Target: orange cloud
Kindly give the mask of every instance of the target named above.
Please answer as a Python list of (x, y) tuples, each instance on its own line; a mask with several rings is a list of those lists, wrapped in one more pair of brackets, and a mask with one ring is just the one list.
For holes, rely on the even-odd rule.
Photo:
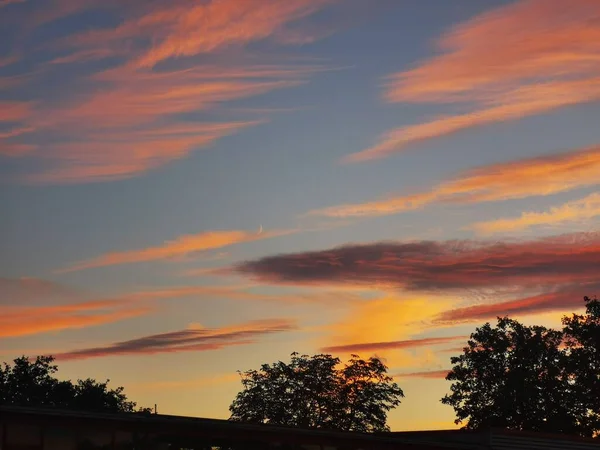
[(335, 346), (325, 347), (321, 351), (336, 353), (340, 352), (345, 353), (376, 352), (383, 350), (398, 349), (410, 349), (423, 346), (427, 347), (450, 343), (461, 340), (465, 340), (467, 336), (450, 336), (448, 337), (437, 337), (381, 342), (375, 342), (359, 343)]
[(10, 117), (25, 121), (27, 128), (66, 137), (64, 130), (70, 130), (67, 140), (41, 146), (37, 148), (10, 146), (6, 151), (13, 155), (42, 158), (46, 163), (37, 171), (19, 176), (20, 181), (33, 184), (97, 182), (128, 178), (156, 169), (209, 145), (221, 138), (238, 132), (248, 127), (265, 123), (266, 119), (229, 122), (176, 122), (181, 114), (211, 110), (226, 102), (258, 95), (277, 89), (294, 87), (304, 82), (310, 73), (321, 68), (302, 67), (295, 71), (293, 67), (258, 66), (245, 68), (201, 67), (192, 69), (164, 72), (132, 71), (126, 68), (111, 70), (95, 75), (94, 81), (108, 86), (76, 102), (68, 102), (65, 106), (41, 105), (34, 112), (24, 104), (14, 105)]
[(572, 311), (580, 309), (584, 306), (582, 299), (584, 295), (592, 295), (600, 289), (600, 283), (593, 281), (587, 283), (563, 285), (548, 292), (511, 300), (452, 309), (444, 312), (437, 317), (436, 322), (453, 324), (475, 322), (493, 319), (500, 316), (520, 317), (540, 313)]
[(362, 301), (362, 297), (349, 292), (335, 291), (304, 291), (269, 295), (251, 291), (252, 286), (212, 286), (208, 285), (182, 286), (137, 291), (111, 297), (94, 298), (89, 294), (50, 281), (32, 278), (11, 279), (7, 278), (0, 278), (0, 337), (21, 336), (83, 328), (102, 325), (157, 312), (164, 306), (159, 301), (174, 299), (194, 299), (203, 300), (218, 298), (256, 302), (269, 302), (281, 305), (308, 304), (317, 304), (323, 307), (332, 306), (346, 306)]
[(32, 105), (30, 102), (8, 101), (0, 101), (0, 122), (17, 122), (22, 120), (30, 116), (32, 111)]
[[(420, 333), (424, 324), (431, 322), (452, 304), (448, 299), (439, 298), (436, 303), (427, 298), (412, 296), (404, 296), (391, 293), (387, 293), (380, 297), (347, 305), (346, 313), (336, 321), (320, 328), (326, 334), (317, 338), (316, 345), (324, 351), (344, 356), (358, 354), (365, 357), (374, 355), (384, 359), (387, 365), (392, 367), (421, 365), (424, 361), (436, 360), (432, 347), (436, 346), (436, 338), (418, 339), (411, 338), (416, 334)], [(447, 343), (446, 338), (441, 339)]]
[(566, 106), (600, 99), (600, 25), (600, 4), (592, 0), (584, 0), (568, 5), (560, 0), (523, 0), (482, 14), (455, 27), (440, 38), (437, 44), (441, 54), (423, 62), (415, 68), (389, 77), (384, 98), (391, 102), (422, 102), (472, 104), (472, 110), (465, 114), (445, 117), (397, 129), (384, 135), (376, 145), (346, 158), (349, 163), (381, 158), (402, 150), (411, 143), (446, 135), (465, 129), (490, 123), (516, 119)]
[(466, 172), (454, 179), (441, 183), (430, 191), (407, 195), (393, 196), (379, 200), (364, 203), (340, 205), (312, 211), (307, 214), (339, 217), (383, 216), (421, 208), (434, 202), (457, 203), (470, 203), (496, 201), (524, 198), (532, 196), (545, 196), (584, 187), (600, 184), (600, 146), (586, 149), (484, 166)]
[(581, 199), (569, 202), (557, 207), (553, 207), (547, 212), (523, 212), (520, 217), (499, 219), (488, 221), (478, 222), (468, 227), (483, 235), (487, 235), (498, 233), (520, 231), (531, 227), (543, 225), (555, 225), (567, 222), (574, 222), (589, 219), (600, 216), (600, 193), (593, 193)]
[[(29, 141), (29, 136), (15, 134), (0, 136), (0, 154), (41, 162), (31, 170), (13, 174), (15, 180), (33, 184), (102, 182), (133, 177), (161, 167), (240, 130), (266, 122), (266, 118), (219, 123), (191, 121), (188, 114), (201, 112), (206, 116), (226, 103), (305, 83), (316, 72), (328, 68), (305, 65), (252, 64), (250, 58), (237, 58), (234, 64), (218, 55), (232, 45), (239, 46), (267, 38), (278, 40), (288, 23), (298, 27), (298, 22), (330, 4), (334, 0), (276, 0), (265, 3), (258, 0), (224, 0), (195, 3), (184, 0), (166, 2), (71, 0), (50, 0), (46, 3), (33, 5), (25, 27), (30, 32), (37, 26), (84, 11), (103, 10), (107, 17), (114, 16), (116, 27), (95, 28), (90, 31), (71, 35), (43, 44), (52, 56), (44, 72), (63, 70), (59, 65), (81, 64), (102, 59), (109, 66), (82, 79), (78, 71), (66, 72), (74, 81), (59, 100), (37, 99), (35, 109), (26, 104), (0, 103), (0, 121), (19, 122), (20, 130), (31, 129), (53, 137), (43, 144)], [(204, 54), (202, 61), (187, 59), (181, 64), (155, 67), (158, 63), (179, 57)], [(86, 84), (85, 92), (74, 90), (82, 82)], [(43, 70), (28, 75), (34, 82)], [(2, 79), (1, 84), (15, 81)]]
[(424, 371), (404, 373), (399, 373), (392, 376), (395, 378), (413, 378), (436, 379), (445, 379), (449, 372), (449, 370), (432, 370), (430, 371)]
[(266, 3), (260, 0), (225, 0), (184, 7), (184, 11), (177, 11), (170, 6), (169, 10), (159, 11), (139, 20), (137, 24), (152, 23), (161, 23), (166, 28), (161, 40), (137, 60), (137, 65), (150, 68), (159, 62), (172, 57), (187, 56), (210, 52), (223, 46), (245, 44), (270, 37), (287, 23), (292, 22), (312, 14), (326, 6), (332, 0), (275, 0)]
[(148, 314), (155, 309), (151, 306), (125, 306), (116, 301), (93, 301), (83, 303), (42, 307), (0, 307), (0, 337), (15, 337), (71, 329), (78, 329), (101, 325)]
[[(253, 42), (271, 38), (277, 41), (283, 36), (284, 44), (297, 43), (290, 41), (288, 34), (284, 32), (286, 25), (307, 17), (333, 3), (335, 0), (272, 0), (266, 3), (260, 0), (225, 0), (205, 2), (193, 4), (179, 0), (174, 0), (167, 3), (134, 8), (128, 18), (117, 27), (90, 31), (74, 36), (64, 43), (72, 46), (88, 48), (117, 49), (125, 44), (130, 46), (135, 45), (140, 41), (149, 41), (152, 45), (137, 48), (138, 55), (129, 62), (132, 67), (151, 68), (161, 62), (172, 58), (185, 57), (209, 53), (231, 46), (244, 46)], [(298, 30), (294, 30), (296, 34), (303, 34)]]
[(162, 166), (174, 160), (183, 158), (196, 149), (207, 146), (222, 137), (247, 127), (262, 122), (238, 122), (215, 124), (211, 126), (204, 124), (199, 125), (194, 132), (194, 126), (174, 126), (159, 128), (154, 130), (134, 131), (130, 134), (120, 133), (103, 137), (94, 135), (89, 136), (87, 141), (62, 144), (45, 148), (46, 157), (52, 160), (53, 164), (42, 172), (23, 176), (20, 180), (34, 184), (60, 183), (64, 184), (95, 181), (107, 181), (128, 178)]
[(189, 352), (216, 350), (231, 346), (248, 345), (256, 342), (257, 338), (270, 334), (297, 330), (295, 321), (287, 319), (266, 319), (247, 322), (232, 326), (217, 328), (206, 328), (196, 325), (184, 330), (145, 336), (100, 347), (87, 348), (61, 353), (54, 355), (59, 360), (78, 360), (96, 357), (168, 353)]
[(251, 232), (238, 230), (222, 231), (210, 231), (192, 235), (181, 236), (172, 241), (167, 241), (163, 245), (137, 250), (107, 253), (96, 258), (78, 263), (61, 270), (59, 272), (68, 272), (93, 268), (150, 261), (162, 260), (204, 251), (217, 249), (237, 244), (280, 236), (294, 232), (293, 230), (265, 231), (261, 230), (257, 232)]

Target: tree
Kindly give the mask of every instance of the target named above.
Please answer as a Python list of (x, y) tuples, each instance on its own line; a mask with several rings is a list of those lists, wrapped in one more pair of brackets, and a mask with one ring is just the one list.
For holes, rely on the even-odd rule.
[(290, 363), (278, 362), (271, 364), (263, 364), (259, 370), (251, 370), (240, 373), (243, 390), (239, 392), (230, 407), (231, 416), (229, 420), (256, 423), (266, 423), (291, 426), (321, 428), (363, 432), (386, 431), (390, 429), (386, 426), (387, 412), (400, 404), (400, 400), (404, 395), (400, 388), (387, 373), (387, 368), (379, 358), (360, 359), (355, 354), (342, 368), (340, 359), (330, 355), (322, 354), (311, 356), (292, 353)]
[(586, 313), (582, 315), (574, 314), (562, 318), (563, 326), (564, 342), (566, 347), (567, 361), (567, 369), (571, 377), (574, 398), (576, 398), (580, 409), (580, 419), (588, 434), (598, 434), (600, 430), (600, 300), (583, 297), (586, 304)]
[(519, 430), (554, 432), (585, 435), (589, 434), (582, 422), (582, 410), (573, 396), (572, 381), (567, 369), (566, 354), (561, 350), (562, 332), (539, 326), (529, 327), (505, 317), (499, 318), (495, 328), (488, 323), (478, 329), (472, 334), (461, 356), (451, 357), (453, 367), (445, 379), (452, 381), (451, 392), (442, 399), (442, 403), (452, 406), (457, 414), (456, 424), (466, 421), (465, 429), (475, 429), (491, 426)]
[[(12, 366), (7, 363), (0, 367), (0, 404), (20, 406), (50, 406), (59, 408), (92, 411), (115, 412), (136, 412), (136, 403), (127, 400), (123, 386), (112, 390), (108, 386), (109, 380), (103, 383), (91, 379), (79, 380), (75, 383), (59, 380), (54, 376), (58, 370), (52, 356), (39, 356), (34, 360), (24, 356), (14, 359)], [(140, 408), (138, 412), (150, 412), (148, 408)]]

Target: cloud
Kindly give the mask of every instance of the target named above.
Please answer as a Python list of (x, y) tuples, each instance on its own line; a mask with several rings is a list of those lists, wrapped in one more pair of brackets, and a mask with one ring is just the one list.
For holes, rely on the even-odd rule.
[(4, 7), (8, 6), (12, 4), (23, 3), (27, 1), (28, 0), (0, 0), (0, 9)]
[[(246, 45), (266, 39), (278, 42), (289, 24), (302, 31), (302, 21), (333, 2), (329, 0), (276, 0), (265, 3), (257, 0), (226, 0), (195, 3), (184, 0), (144, 2), (140, 1), (50, 0), (46, 3), (33, 5), (27, 19), (18, 17), (25, 36), (41, 25), (85, 11), (103, 10), (103, 25), (80, 22), (79, 31), (43, 44), (31, 40), (39, 47), (26, 48), (25, 62), (35, 62), (39, 69), (27, 75), (15, 95), (29, 98), (49, 76), (53, 85), (52, 96), (45, 91), (35, 95), (35, 109), (30, 103), (6, 102), (0, 103), (0, 122), (11, 122), (16, 129), (36, 131), (35, 135), (0, 135), (0, 157), (21, 158), (18, 170), (10, 174), (9, 180), (29, 184), (61, 184), (110, 181), (131, 178), (162, 167), (243, 129), (265, 123), (273, 113), (264, 112), (260, 118), (244, 119), (221, 123), (213, 121), (213, 116), (227, 103), (305, 84), (316, 72), (330, 68), (305, 64), (284, 65), (268, 63), (275, 59), (267, 55), (250, 55), (239, 51)], [(231, 46), (237, 48), (235, 59), (226, 55)], [(43, 50), (46, 62), (32, 61)], [(0, 79), (1, 84), (15, 81)]]
[[(70, 44), (77, 47), (101, 46), (112, 48), (125, 44), (136, 46), (138, 56), (131, 60), (131, 65), (140, 68), (151, 68), (161, 62), (171, 59), (213, 53), (232, 46), (242, 47), (251, 43), (271, 38), (277, 41), (280, 36), (286, 37), (285, 28), (287, 24), (295, 23), (336, 2), (329, 0), (273, 0), (266, 3), (259, 0), (225, 0), (204, 2), (195, 4), (180, 0), (155, 4), (154, 7), (138, 7), (129, 18), (114, 28), (97, 29), (84, 32), (72, 37)], [(295, 43), (284, 38), (282, 44)], [(140, 41), (148, 45), (138, 45)], [(294, 30), (302, 34), (301, 30)]]
[(509, 316), (514, 317), (551, 312), (570, 311), (581, 309), (584, 305), (582, 298), (586, 295), (593, 295), (600, 290), (600, 282), (593, 282), (587, 283), (562, 285), (551, 291), (516, 299), (496, 303), (482, 304), (448, 310), (439, 315), (435, 322), (452, 324), (474, 322), (493, 319), (497, 317)]
[(118, 301), (108, 301), (93, 301), (75, 304), (48, 306), (25, 307), (19, 306), (8, 306), (0, 307), (0, 337), (13, 337), (60, 331), (71, 329), (78, 329), (102, 325), (148, 314), (156, 310), (151, 305), (135, 306), (122, 303)]
[(450, 343), (467, 338), (464, 336), (451, 336), (449, 337), (435, 337), (383, 342), (372, 342), (351, 344), (336, 346), (324, 347), (321, 351), (335, 353), (354, 353), (358, 354), (361, 352), (377, 352), (382, 350), (399, 349), (412, 349), (418, 347), (433, 346)]
[(80, 262), (59, 271), (63, 273), (93, 268), (168, 259), (204, 251), (218, 249), (237, 244), (286, 235), (293, 232), (292, 230), (282, 230), (251, 232), (239, 230), (231, 230), (227, 231), (211, 231), (190, 235), (183, 235), (172, 241), (167, 241), (161, 245), (138, 250), (108, 253), (87, 261)]
[(523, 212), (520, 217), (512, 218), (505, 218), (479, 222), (475, 223), (468, 227), (483, 235), (490, 235), (495, 233), (499, 233), (521, 231), (532, 227), (544, 225), (556, 225), (571, 222), (576, 222), (600, 216), (600, 193), (593, 193), (583, 198), (568, 202), (556, 207), (552, 207), (549, 211), (543, 212)]
[(600, 99), (600, 21), (600, 4), (592, 0), (584, 0), (568, 5), (560, 0), (522, 0), (481, 14), (454, 27), (437, 41), (440, 54), (422, 62), (412, 69), (388, 77), (384, 97), (390, 102), (445, 103), (467, 105), (472, 109), (467, 113), (439, 118), (418, 124), (402, 127), (385, 134), (375, 146), (349, 156), (346, 160), (352, 162), (381, 158), (400, 151), (413, 143), (450, 134), (465, 129), (490, 123), (513, 120), (567, 106)]
[(0, 278), (0, 307), (5, 306), (41, 306), (50, 305), (58, 303), (69, 303), (81, 301), (85, 297), (83, 293), (64, 285), (43, 279), (22, 277), (24, 278)]
[(550, 195), (575, 189), (600, 184), (600, 147), (597, 146), (578, 150), (488, 165), (467, 171), (455, 178), (435, 186), (432, 190), (413, 194), (400, 195), (363, 203), (341, 205), (310, 211), (308, 215), (319, 215), (331, 217), (357, 217), (390, 215), (421, 208), (435, 202), (452, 203), (472, 203), (498, 201)]
[(237, 272), (267, 282), (300, 285), (366, 285), (381, 284), (413, 291), (448, 290), (462, 290), (472, 288), (486, 288), (516, 285), (521, 287), (592, 281), (597, 277), (597, 262), (600, 257), (600, 232), (568, 234), (534, 240), (506, 242), (449, 241), (390, 242), (356, 245), (348, 245), (327, 250), (272, 256), (242, 263), (236, 266)]
[(141, 290), (108, 297), (101, 297), (50, 281), (32, 278), (11, 279), (7, 278), (0, 278), (0, 337), (14, 337), (98, 326), (158, 312), (165, 306), (162, 300), (191, 298), (201, 300), (220, 298), (244, 301), (255, 301), (273, 302), (280, 304), (316, 303), (323, 305), (331, 305), (342, 304), (343, 297), (346, 305), (359, 300), (354, 296), (345, 297), (339, 292), (298, 293), (277, 295), (268, 295), (252, 292), (245, 286), (179, 286), (166, 288)]
[(30, 102), (18, 101), (0, 101), (0, 122), (17, 122), (23, 119), (28, 117), (31, 113), (32, 109), (32, 105)]
[(296, 330), (296, 323), (288, 319), (266, 319), (264, 320), (250, 321), (237, 325), (219, 328), (207, 328), (196, 326), (182, 330), (145, 336), (131, 340), (119, 342), (105, 346), (87, 348), (56, 354), (57, 360), (78, 360), (98, 357), (132, 355), (142, 355), (166, 353), (193, 352), (216, 350), (232, 346), (246, 345), (255, 343), (256, 339), (270, 334)]
[(436, 370), (413, 372), (393, 374), (393, 378), (412, 378), (435, 379), (445, 379), (448, 374), (450, 370), (446, 369), (447, 370)]

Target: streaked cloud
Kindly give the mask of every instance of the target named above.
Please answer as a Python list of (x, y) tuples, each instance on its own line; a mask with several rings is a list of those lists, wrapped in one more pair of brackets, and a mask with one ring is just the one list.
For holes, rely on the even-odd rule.
[(288, 319), (267, 319), (246, 322), (236, 325), (217, 328), (206, 328), (196, 325), (187, 329), (145, 336), (104, 346), (87, 348), (56, 354), (57, 361), (78, 360), (98, 357), (132, 355), (147, 355), (164, 353), (195, 352), (216, 350), (228, 347), (253, 344), (260, 338), (271, 334), (292, 331), (298, 329), (295, 321)]
[(419, 124), (405, 126), (384, 134), (376, 145), (346, 158), (349, 163), (381, 158), (403, 150), (410, 144), (446, 135), (469, 128), (496, 122), (514, 120), (566, 106), (600, 100), (600, 4), (592, 0), (584, 0), (567, 4), (559, 0), (522, 0), (483, 13), (452, 28), (437, 41), (436, 46), (440, 54), (422, 62), (414, 68), (388, 77), (384, 97), (388, 102), (450, 103), (470, 107), (470, 112), (425, 121)]
[(583, 296), (588, 295), (592, 296), (600, 290), (600, 283), (595, 280), (588, 283), (572, 284), (567, 283), (549, 291), (538, 294), (501, 302), (481, 304), (448, 310), (439, 315), (436, 321), (440, 323), (448, 323), (455, 324), (460, 323), (479, 322), (483, 320), (492, 320), (497, 317), (510, 316), (524, 316), (543, 313), (568, 311), (569, 312), (583, 308), (584, 304), (582, 300)]
[(437, 337), (413, 339), (396, 341), (378, 342), (371, 342), (351, 344), (336, 346), (324, 347), (321, 351), (335, 353), (354, 353), (359, 354), (362, 352), (378, 352), (382, 350), (399, 349), (411, 349), (419, 347), (427, 347), (450, 343), (466, 339), (466, 336), (450, 336), (448, 337)]
[(450, 370), (446, 369), (447, 370), (438, 370), (422, 371), (414, 372), (398, 373), (393, 375), (394, 378), (411, 378), (434, 379), (440, 379), (444, 380), (448, 374)]
[(413, 291), (468, 289), (498, 287), (516, 285), (521, 287), (592, 281), (597, 277), (597, 262), (600, 257), (600, 232), (568, 234), (527, 241), (497, 242), (475, 241), (446, 241), (390, 242), (356, 245), (348, 245), (327, 250), (272, 256), (242, 263), (236, 266), (236, 270), (243, 275), (254, 277), (264, 282), (301, 285), (369, 285), (380, 283)]
[(583, 198), (565, 203), (562, 205), (550, 208), (547, 212), (524, 212), (518, 217), (497, 219), (486, 221), (478, 222), (468, 227), (483, 235), (490, 235), (496, 233), (500, 233), (520, 231), (533, 227), (540, 226), (553, 226), (565, 223), (584, 221), (595, 217), (600, 216), (600, 193), (593, 193)]
[(40, 307), (6, 306), (0, 307), (0, 337), (13, 337), (60, 331), (71, 329), (79, 329), (111, 323), (148, 314), (156, 310), (150, 305), (132, 305), (124, 304), (118, 301), (108, 301), (94, 301), (72, 304)]
[(17, 122), (22, 120), (28, 117), (32, 112), (32, 103), (23, 101), (0, 101), (0, 122)]
[[(335, 2), (331, 0), (273, 0), (266, 2), (259, 0), (230, 0), (212, 1), (192, 4), (186, 1), (176, 0), (169, 2), (158, 2), (146, 8), (138, 7), (129, 18), (116, 27), (86, 31), (73, 37), (70, 44), (76, 47), (100, 45), (114, 48), (121, 44), (136, 45), (136, 40), (151, 44), (141, 46), (138, 50), (139, 55), (130, 62), (134, 67), (151, 68), (161, 62), (174, 58), (180, 58), (215, 52), (226, 47), (247, 45), (254, 42), (286, 35), (283, 31), (286, 25), (307, 17)], [(283, 44), (295, 43), (288, 39), (284, 39)]]
[(67, 272), (116, 265), (163, 260), (226, 247), (237, 244), (291, 234), (294, 230), (285, 230), (263, 231), (262, 229), (256, 232), (237, 230), (223, 230), (211, 231), (190, 235), (184, 235), (160, 245), (143, 249), (108, 253), (87, 261), (80, 262), (60, 270), (59, 272)]
[(165, 301), (191, 299), (195, 301), (210, 301), (216, 299), (226, 299), (250, 302), (270, 302), (279, 305), (317, 304), (323, 307), (340, 305), (345, 307), (361, 300), (360, 296), (335, 291), (301, 292), (285, 293), (278, 295), (268, 295), (252, 291), (249, 286), (212, 286), (202, 285), (147, 289), (106, 297), (101, 297), (88, 292), (81, 291), (51, 281), (33, 278), (12, 279), (0, 277), (0, 337), (14, 337), (85, 328), (104, 325), (137, 317), (154, 314), (169, 307)]
[(310, 211), (308, 215), (319, 215), (333, 217), (344, 217), (383, 216), (421, 208), (436, 202), (449, 203), (472, 203), (498, 201), (548, 195), (600, 184), (600, 147), (589, 148), (484, 166), (467, 171), (455, 178), (435, 186), (432, 190), (413, 194), (393, 196), (369, 202), (336, 206)]
[[(40, 68), (31, 73), (0, 79), (0, 88), (16, 77), (24, 77), (16, 96), (30, 97), (30, 92), (36, 92), (35, 105), (23, 102), (4, 102), (0, 104), (0, 122), (11, 122), (11, 130), (0, 130), (0, 157), (20, 158), (18, 171), (11, 173), (9, 181), (31, 184), (59, 184), (101, 182), (131, 178), (162, 167), (243, 129), (265, 123), (273, 113), (239, 113), (240, 120), (220, 122), (213, 120), (224, 104), (304, 84), (316, 73), (331, 68), (304, 64), (282, 65), (271, 56), (244, 55), (242, 50), (245, 45), (268, 39), (288, 46), (286, 27), (289, 23), (301, 35), (303, 20), (335, 2), (331, 0), (275, 0), (270, 2), (230, 0), (191, 3), (187, 0), (140, 2), (51, 0), (44, 4), (33, 4), (22, 33), (33, 33), (36, 27), (85, 11), (101, 11), (106, 20), (96, 26), (45, 42), (41, 48), (32, 48), (25, 57), (26, 63), (44, 49), (46, 62), (35, 61)], [(52, 77), (53, 94), (27, 89)], [(228, 58), (226, 53), (236, 51), (236, 58)], [(57, 83), (55, 74), (64, 74)], [(30, 136), (22, 130), (35, 131)]]

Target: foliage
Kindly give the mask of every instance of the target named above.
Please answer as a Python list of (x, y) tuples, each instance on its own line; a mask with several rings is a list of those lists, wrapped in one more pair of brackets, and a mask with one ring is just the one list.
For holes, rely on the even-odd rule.
[(387, 373), (387, 367), (377, 358), (363, 360), (354, 355), (342, 368), (340, 359), (324, 354), (311, 356), (292, 353), (290, 363), (278, 362), (271, 364), (263, 364), (259, 370), (251, 370), (240, 373), (243, 390), (239, 392), (230, 407), (231, 415), (230, 420), (257, 423), (267, 423), (281, 425), (304, 427), (312, 427), (350, 431), (368, 432), (389, 430), (386, 424), (387, 412), (400, 404), (400, 400), (404, 395), (400, 388)]
[[(38, 356), (35, 360), (23, 356), (14, 360), (12, 365), (5, 363), (0, 368), (0, 404), (7, 405), (40, 407), (49, 406), (60, 408), (90, 411), (117, 412), (135, 412), (137, 403), (127, 400), (123, 386), (112, 390), (108, 386), (109, 380), (103, 383), (89, 378), (85, 380), (79, 380), (75, 383), (58, 380), (55, 375), (59, 368), (54, 364), (54, 358), (50, 356)], [(142, 412), (148, 412), (147, 407), (136, 411)]]
[(490, 427), (592, 436), (599, 431), (600, 393), (600, 305), (598, 301), (585, 298), (587, 309), (586, 316), (575, 315), (563, 318), (564, 330), (554, 330), (539, 326), (527, 326), (508, 318), (498, 318), (497, 326), (493, 327), (488, 323), (479, 328), (472, 334), (462, 355), (450, 358), (454, 366), (445, 379), (452, 382), (450, 393), (441, 399), (442, 403), (452, 406), (457, 414), (456, 424), (466, 422), (465, 428), (472, 429)]
[(592, 430), (596, 435), (600, 430), (600, 300), (585, 297), (586, 311), (584, 315), (573, 314), (569, 317), (563, 317), (563, 327), (564, 341), (566, 348), (567, 360), (567, 369), (571, 377), (573, 388), (573, 395), (578, 401), (581, 409), (580, 420), (588, 430)]

